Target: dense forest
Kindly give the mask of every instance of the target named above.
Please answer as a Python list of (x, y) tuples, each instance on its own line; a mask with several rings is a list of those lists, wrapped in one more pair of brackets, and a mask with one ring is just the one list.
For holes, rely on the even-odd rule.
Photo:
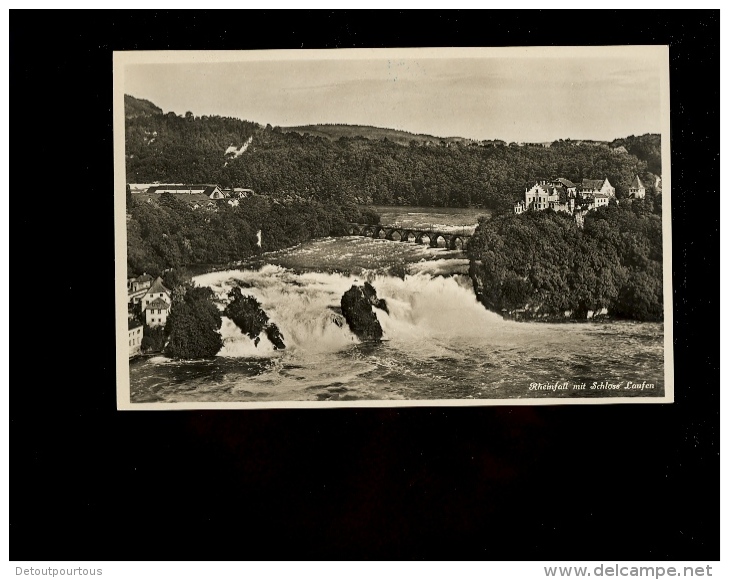
[(532, 314), (563, 316), (569, 310), (574, 318), (584, 318), (589, 310), (597, 312), (606, 307), (612, 316), (643, 320), (663, 320), (662, 235), (660, 208), (649, 201), (632, 200), (591, 211), (585, 216), (584, 228), (579, 228), (571, 216), (553, 211), (529, 212), (519, 215), (504, 213), (480, 224), (469, 245), (468, 252), (472, 261), (472, 272), (482, 287), (482, 299), (486, 306), (496, 311), (523, 309)]
[[(313, 201), (296, 200), (280, 201), (266, 197), (256, 196), (243, 200), (234, 208), (223, 200), (216, 204), (215, 211), (203, 209), (194, 211), (174, 195), (164, 193), (152, 204), (127, 194), (127, 268), (129, 277), (145, 272), (154, 276), (169, 268), (178, 268), (193, 264), (216, 264), (232, 262), (257, 253), (289, 247), (313, 238), (346, 234), (346, 222), (378, 223), (380, 217), (372, 210), (351, 205), (326, 205)], [(261, 230), (261, 248), (257, 246), (257, 230)]]
[(401, 130), (361, 125), (321, 124), (316, 125), (310, 125), (286, 127), (281, 127), (282, 132), (295, 132), (301, 135), (308, 134), (312, 136), (322, 137), (332, 140), (336, 140), (343, 137), (350, 138), (364, 137), (365, 139), (382, 141), (384, 139), (403, 145), (409, 145), (413, 142), (420, 143), (432, 143), (436, 144), (445, 143), (469, 143), (473, 140), (461, 137), (440, 137), (424, 134), (416, 134)]
[[(608, 143), (556, 142), (550, 146), (505, 144), (501, 142), (427, 142), (415, 138), (406, 146), (385, 138), (378, 140), (357, 136), (336, 139), (284, 131), (280, 128), (226, 117), (164, 114), (151, 103), (127, 95), (125, 99), (126, 113), (126, 165), (128, 182), (216, 183), (226, 187), (252, 188), (258, 193), (281, 199), (300, 199), (328, 203), (389, 204), (446, 207), (481, 207), (495, 209), (509, 208), (523, 195), (524, 187), (536, 178), (562, 176), (574, 181), (584, 178), (608, 178), (615, 187), (618, 198), (626, 197), (630, 181), (639, 173), (650, 192), (660, 171), (660, 135), (633, 136)], [(232, 145), (238, 152), (225, 153)], [(250, 140), (246, 149), (239, 150)]]
[(173, 358), (184, 359), (190, 359), (214, 357), (224, 345), (220, 332), (222, 321), (221, 315), (213, 300), (215, 293), (208, 287), (200, 287), (188, 286), (183, 293), (174, 296), (172, 306), (165, 330), (168, 339), (165, 349), (165, 353)]

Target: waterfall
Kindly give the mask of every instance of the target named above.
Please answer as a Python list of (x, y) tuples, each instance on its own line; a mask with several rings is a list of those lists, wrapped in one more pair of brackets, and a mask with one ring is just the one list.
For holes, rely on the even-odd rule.
[[(336, 352), (359, 342), (339, 312), (341, 295), (353, 285), (365, 282), (362, 277), (325, 273), (309, 273), (297, 274), (277, 266), (266, 265), (259, 271), (229, 271), (206, 274), (195, 278), (195, 284), (212, 287), (217, 296), (223, 297), (235, 286), (240, 286), (244, 294), (252, 295), (258, 300), (271, 321), (277, 325), (283, 334), (287, 352)], [(430, 340), (448, 343), (483, 337), (490, 332), (508, 324), (499, 316), (486, 310), (477, 302), (468, 278), (464, 276), (434, 276), (428, 273), (418, 273), (402, 279), (386, 275), (368, 276), (380, 297), (386, 300), (390, 314), (375, 309), (386, 340), (420, 349)], [(276, 351), (263, 333), (257, 346), (228, 319), (224, 317), (221, 331), (225, 345), (219, 356), (236, 357), (280, 356), (284, 351)]]

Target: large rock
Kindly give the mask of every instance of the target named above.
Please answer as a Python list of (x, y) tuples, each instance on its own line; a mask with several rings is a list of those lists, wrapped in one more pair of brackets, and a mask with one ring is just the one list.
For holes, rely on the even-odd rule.
[(239, 287), (235, 287), (229, 293), (230, 302), (226, 307), (223, 314), (229, 318), (240, 328), (242, 332), (248, 335), (252, 339), (256, 339), (268, 324), (268, 317), (262, 309), (260, 304), (253, 296), (243, 295)]
[(286, 347), (283, 341), (283, 336), (279, 329), (275, 323), (270, 323), (265, 329), (266, 335), (271, 342), (277, 350), (285, 349)]
[(378, 341), (382, 338), (383, 332), (380, 324), (373, 310), (373, 306), (387, 311), (387, 306), (384, 300), (378, 299), (375, 289), (367, 282), (362, 286), (353, 285), (342, 297), (341, 302), (342, 313), (352, 331), (361, 341)]
[(369, 282), (365, 282), (363, 288), (363, 292), (364, 296), (368, 299), (371, 305), (375, 307), (383, 310), (389, 314), (389, 311), (386, 303), (384, 299), (378, 299), (377, 294), (375, 289)]
[(254, 341), (256, 348), (260, 341), (260, 335), (263, 331), (277, 350), (286, 348), (283, 340), (283, 336), (276, 324), (270, 323), (268, 316), (262, 308), (260, 303), (252, 296), (243, 295), (239, 287), (234, 287), (229, 294), (230, 301), (224, 311), (224, 315), (228, 317), (247, 335)]

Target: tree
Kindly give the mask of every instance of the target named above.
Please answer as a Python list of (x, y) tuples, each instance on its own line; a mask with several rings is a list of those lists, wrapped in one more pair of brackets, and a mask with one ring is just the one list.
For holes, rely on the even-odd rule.
[(662, 284), (662, 239), (660, 218), (644, 209), (639, 199), (635, 204), (612, 205), (588, 212), (581, 230), (570, 216), (550, 211), (530, 212), (520, 215), (504, 213), (480, 223), (469, 243), (468, 254), (472, 261), (471, 274), (479, 283), (483, 304), (497, 311), (523, 308), (535, 313), (557, 315), (570, 310), (574, 318), (585, 318), (588, 312), (607, 308), (612, 315), (641, 320), (661, 320), (663, 315)]
[(184, 292), (185, 287), (191, 285), (191, 279), (188, 273), (182, 268), (171, 268), (166, 270), (162, 277), (163, 279), (163, 284), (174, 293), (176, 290), (181, 288)]
[(145, 324), (143, 330), (143, 335), (141, 347), (144, 352), (162, 352), (166, 343), (166, 335), (164, 327), (160, 326), (151, 327)]
[(167, 322), (166, 329), (169, 335), (166, 352), (171, 357), (181, 359), (193, 359), (214, 357), (224, 345), (219, 331), (223, 322), (219, 312), (212, 300), (214, 294), (209, 287), (189, 287), (182, 297), (173, 302)]

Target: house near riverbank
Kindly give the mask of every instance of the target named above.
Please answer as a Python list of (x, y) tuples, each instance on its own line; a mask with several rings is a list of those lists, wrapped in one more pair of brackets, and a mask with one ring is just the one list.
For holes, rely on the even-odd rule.
[(148, 326), (152, 327), (165, 325), (170, 311), (170, 304), (161, 298), (157, 298), (145, 306), (145, 321)]
[(145, 315), (145, 321), (148, 326), (163, 326), (166, 322), (171, 306), (171, 292), (163, 284), (161, 277), (157, 277), (140, 301)]
[(153, 278), (145, 273), (137, 278), (129, 278), (127, 281), (128, 299), (128, 303), (133, 305), (139, 303), (152, 284)]
[(128, 324), (129, 355), (129, 359), (141, 353), (141, 347), (143, 336), (143, 326), (137, 321), (133, 319), (129, 319)]

